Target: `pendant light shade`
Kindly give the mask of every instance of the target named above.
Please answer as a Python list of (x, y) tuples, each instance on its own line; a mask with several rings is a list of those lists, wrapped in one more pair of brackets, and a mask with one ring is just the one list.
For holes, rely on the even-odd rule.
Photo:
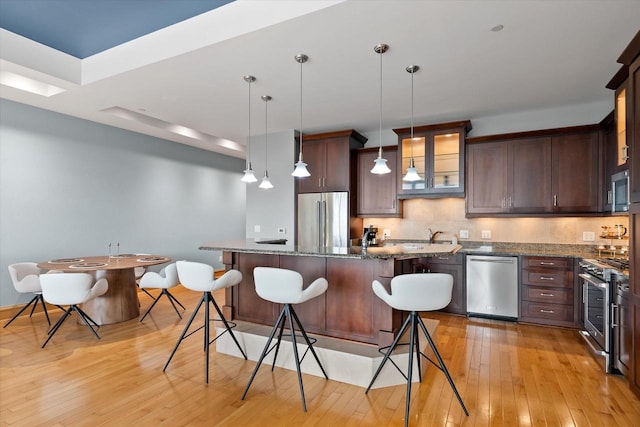
[(303, 146), (303, 140), (302, 117), (302, 91), (303, 87), (302, 82), (302, 64), (308, 60), (308, 56), (304, 54), (299, 54), (294, 57), (296, 62), (300, 63), (300, 120), (299, 143), (299, 156), (298, 160), (295, 164), (295, 168), (291, 175), (300, 178), (304, 177), (308, 177), (311, 175), (307, 169), (307, 164), (303, 160), (303, 154), (302, 150)]
[(251, 83), (255, 82), (256, 78), (251, 75), (246, 75), (242, 78), (249, 84), (249, 98), (248, 111), (249, 109), (248, 118), (248, 128), (247, 147), (246, 168), (244, 171), (244, 175), (240, 180), (247, 183), (252, 183), (257, 181), (252, 168), (250, 156), (251, 132)]
[(403, 177), (403, 181), (412, 182), (419, 181), (422, 179), (417, 172), (414, 163), (413, 151), (414, 137), (413, 131), (414, 129), (413, 121), (414, 111), (414, 73), (419, 70), (419, 66), (415, 65), (406, 67), (406, 71), (411, 74), (411, 140), (410, 138), (411, 154), (410, 163), (405, 176)]
[(260, 184), (259, 183), (259, 188), (266, 189), (274, 188), (269, 178), (267, 165), (268, 159), (268, 130), (267, 125), (268, 113), (267, 115), (268, 110), (267, 106), (268, 102), (273, 98), (268, 95), (264, 95), (260, 98), (265, 102), (265, 173)]
[(385, 44), (379, 44), (374, 47), (374, 51), (380, 55), (380, 122), (379, 145), (379, 149), (378, 156), (375, 161), (374, 166), (371, 170), (371, 173), (376, 174), (383, 174), (390, 173), (391, 169), (387, 165), (387, 160), (382, 157), (382, 55), (388, 50), (389, 46)]

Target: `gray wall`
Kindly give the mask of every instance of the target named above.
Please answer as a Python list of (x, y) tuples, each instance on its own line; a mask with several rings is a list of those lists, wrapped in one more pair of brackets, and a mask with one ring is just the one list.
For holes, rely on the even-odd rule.
[[(258, 187), (264, 175), (265, 165), (265, 142), (264, 135), (259, 135), (251, 138), (251, 155), (252, 165), (258, 182), (247, 184), (246, 203), (246, 239), (287, 239), (289, 245), (294, 243), (295, 229), (295, 206), (294, 179), (291, 175), (295, 161), (295, 134), (293, 130), (268, 134), (268, 166), (269, 176), (274, 188), (266, 190)], [(278, 228), (285, 228), (285, 234), (278, 233)], [(260, 226), (260, 232), (255, 232), (255, 226)]]
[(220, 269), (219, 252), (198, 251), (199, 243), (209, 240), (245, 238), (245, 184), (240, 181), (245, 160), (230, 157), (4, 100), (0, 100), (0, 306), (14, 305), (29, 300), (14, 291), (7, 270), (8, 264), (27, 261), (39, 262), (54, 258), (99, 255), (107, 254), (107, 244), (120, 242), (120, 253), (157, 253), (176, 259), (187, 259), (209, 263)]

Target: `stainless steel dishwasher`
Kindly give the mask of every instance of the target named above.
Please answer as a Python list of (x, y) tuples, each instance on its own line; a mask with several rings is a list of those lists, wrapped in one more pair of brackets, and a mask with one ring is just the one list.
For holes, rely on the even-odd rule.
[(484, 255), (466, 255), (466, 268), (467, 311), (469, 316), (492, 317), (500, 318), (517, 319), (518, 315), (518, 266), (517, 257), (508, 257)]

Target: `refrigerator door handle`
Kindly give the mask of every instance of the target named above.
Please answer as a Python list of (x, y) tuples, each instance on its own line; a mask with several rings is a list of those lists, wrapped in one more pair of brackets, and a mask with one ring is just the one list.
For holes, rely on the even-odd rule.
[(318, 227), (317, 243), (318, 247), (322, 245), (322, 224), (321, 201), (316, 201), (316, 219)]
[(327, 204), (326, 200), (322, 200), (321, 203), (322, 207), (321, 210), (322, 218), (320, 224), (321, 230), (322, 228), (322, 237), (320, 241), (320, 246), (324, 246), (323, 247), (327, 245)]

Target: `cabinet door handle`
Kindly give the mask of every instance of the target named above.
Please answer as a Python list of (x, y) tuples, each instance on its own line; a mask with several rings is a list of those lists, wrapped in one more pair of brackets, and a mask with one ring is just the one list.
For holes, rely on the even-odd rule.
[(539, 279), (542, 280), (551, 281), (556, 280), (552, 277), (550, 277), (540, 276)]
[(558, 198), (556, 194), (554, 194), (553, 197), (553, 206), (556, 207), (558, 206)]
[(555, 311), (551, 310), (540, 309), (539, 311), (542, 313), (546, 313), (553, 314), (554, 312)]
[(612, 322), (611, 327), (619, 327), (619, 316), (618, 307), (620, 307), (616, 304), (611, 304), (612, 310)]
[(613, 194), (611, 190), (610, 190), (608, 191), (607, 192), (607, 203), (610, 204), (613, 202)]
[(503, 209), (506, 208), (506, 197), (503, 196), (502, 198), (501, 205)]
[(392, 201), (392, 209), (395, 209), (396, 207), (396, 201), (394, 198)]
[(626, 145), (622, 147), (622, 160), (626, 161), (631, 157), (628, 155), (628, 151), (629, 147)]
[(554, 297), (554, 294), (541, 292), (539, 295), (541, 296), (550, 297)]
[(508, 207), (510, 208), (514, 207), (513, 206), (512, 196), (509, 196), (508, 199)]

